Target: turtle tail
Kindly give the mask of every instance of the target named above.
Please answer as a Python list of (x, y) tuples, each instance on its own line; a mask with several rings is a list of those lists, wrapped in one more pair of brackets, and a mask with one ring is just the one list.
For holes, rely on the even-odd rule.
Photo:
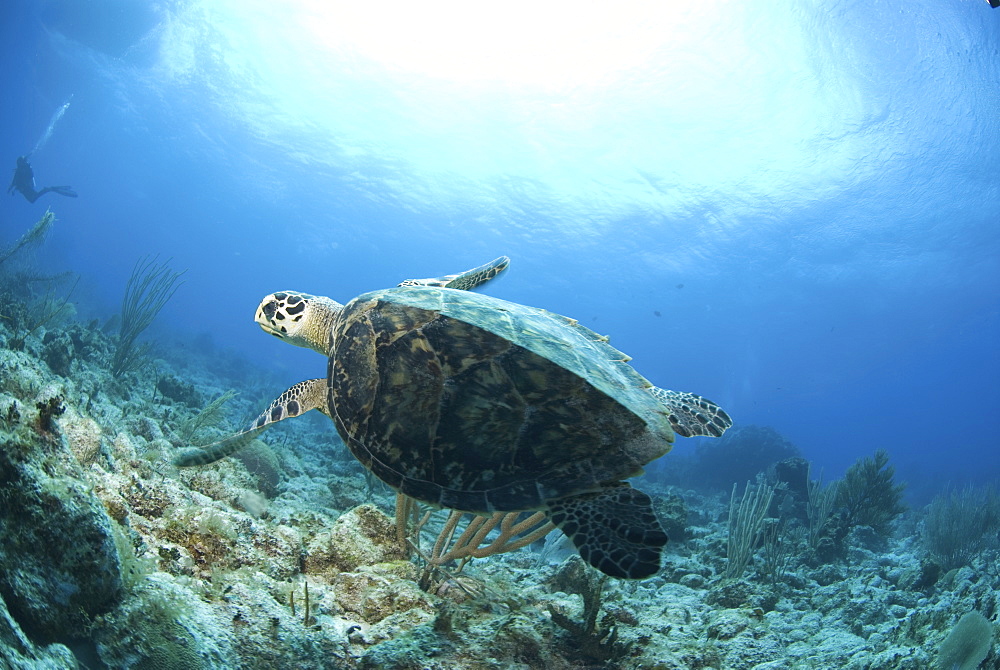
[(659, 571), (662, 548), (669, 541), (653, 510), (650, 497), (626, 483), (621, 482), (604, 488), (599, 491), (554, 500), (548, 504), (547, 513), (551, 521), (570, 538), (584, 561), (611, 577), (638, 579), (649, 577)]

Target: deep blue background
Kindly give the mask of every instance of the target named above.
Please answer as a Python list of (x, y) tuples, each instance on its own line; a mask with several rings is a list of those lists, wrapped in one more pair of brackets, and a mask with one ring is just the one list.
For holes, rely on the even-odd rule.
[(508, 253), (513, 269), (488, 292), (576, 317), (633, 356), (636, 368), (658, 385), (701, 393), (725, 406), (738, 422), (772, 425), (833, 477), (875, 448), (886, 447), (915, 492), (943, 482), (1000, 477), (1000, 15), (981, 0), (635, 3), (578, 17), (570, 4), (548, 14), (523, 3), (501, 3), (485, 19), (463, 15), (455, 4), (401, 17), (386, 6), (359, 19), (357, 3), (198, 1), (11, 1), (0, 7), (0, 163), (32, 149), (61, 104), (72, 103), (33, 160), (38, 185), (71, 184), (81, 195), (76, 201), (49, 194), (32, 206), (19, 196), (2, 199), (0, 242), (12, 241), (50, 205), (60, 218), (41, 259), (52, 270), (72, 269), (83, 277), (75, 296), (82, 316), (113, 315), (135, 259), (154, 252), (188, 273), (155, 327), (161, 339), (211, 336), (293, 381), (322, 374), (322, 360), (264, 337), (251, 320), (261, 295), (287, 287), (346, 299), (400, 280), (457, 271)]

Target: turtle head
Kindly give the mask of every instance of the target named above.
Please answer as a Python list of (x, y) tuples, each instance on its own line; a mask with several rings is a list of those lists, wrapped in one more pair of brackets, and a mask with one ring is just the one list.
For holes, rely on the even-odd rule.
[(295, 291), (280, 291), (264, 297), (257, 309), (255, 319), (264, 331), (294, 345), (312, 349), (324, 355), (329, 354), (329, 340), (332, 326), (344, 307), (340, 304), (328, 298)]

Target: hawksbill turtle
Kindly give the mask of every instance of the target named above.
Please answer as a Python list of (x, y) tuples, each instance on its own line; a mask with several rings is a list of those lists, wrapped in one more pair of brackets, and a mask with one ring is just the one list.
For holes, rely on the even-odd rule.
[(469, 291), (505, 271), (510, 259), (503, 257), (458, 275), (404, 281), (396, 287), (366, 293), (343, 305), (329, 298), (285, 290), (266, 296), (257, 308), (256, 321), (264, 331), (292, 344), (315, 350), (328, 358), (327, 377), (299, 382), (280, 395), (247, 430), (203, 449), (187, 450), (174, 460), (180, 466), (205, 464), (228, 455), (275, 422), (317, 409), (332, 418), (343, 441), (364, 467), (397, 491), (426, 503), (472, 513), (542, 510), (571, 540), (584, 560), (610, 576), (644, 578), (659, 570), (661, 551), (668, 539), (654, 514), (649, 496), (623, 481), (642, 472), (643, 466), (670, 451), (675, 435), (720, 436), (733, 422), (717, 404), (694, 394), (664, 390), (651, 384), (628, 364), (630, 358), (611, 346), (606, 338), (561, 315)]

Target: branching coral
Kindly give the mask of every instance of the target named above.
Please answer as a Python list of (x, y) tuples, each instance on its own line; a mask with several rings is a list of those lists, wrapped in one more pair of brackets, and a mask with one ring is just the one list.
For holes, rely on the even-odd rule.
[(618, 629), (616, 625), (608, 625), (609, 618), (613, 622), (617, 617), (604, 616), (602, 626), (598, 626), (598, 618), (602, 608), (604, 587), (608, 579), (607, 575), (601, 575), (578, 559), (574, 558), (563, 565), (562, 574), (563, 587), (569, 592), (579, 593), (583, 602), (582, 622), (575, 620), (566, 613), (563, 608), (554, 604), (549, 606), (549, 612), (554, 623), (570, 633), (575, 648), (585, 659), (599, 661), (603, 664), (624, 657), (629, 652), (629, 645), (621, 642), (618, 637)]
[(151, 259), (147, 257), (137, 262), (127, 283), (122, 305), (121, 321), (116, 349), (111, 362), (111, 370), (114, 377), (119, 377), (129, 371), (137, 369), (142, 363), (149, 347), (136, 345), (136, 339), (152, 322), (180, 285), (179, 279), (185, 273), (172, 271), (166, 263), (157, 263), (155, 258)]
[(198, 431), (221, 424), (225, 416), (225, 411), (222, 406), (238, 394), (235, 390), (230, 389), (212, 401), (198, 414), (180, 424), (177, 431), (183, 443), (190, 443)]
[(894, 484), (894, 468), (888, 465), (889, 455), (885, 450), (879, 449), (874, 453), (873, 457), (860, 459), (848, 469), (843, 480), (839, 483), (836, 492), (836, 506), (844, 512), (844, 520), (848, 526), (868, 525), (880, 535), (884, 536), (888, 535), (892, 521), (906, 509), (901, 500), (905, 484)]
[(947, 570), (971, 563), (974, 557), (991, 547), (1000, 547), (1000, 494), (995, 487), (976, 488), (970, 486), (965, 488), (948, 492), (935, 498), (927, 509), (925, 544), (932, 556)]
[(728, 562), (723, 576), (729, 578), (740, 578), (762, 538), (763, 524), (774, 495), (775, 487), (762, 482), (754, 486), (747, 482), (744, 493), (737, 504), (737, 486), (733, 486), (730, 503), (727, 548)]
[[(422, 550), (420, 540), (421, 532), (431, 518), (432, 511), (425, 511), (412, 526), (407, 521), (417, 515), (417, 502), (399, 493), (396, 500), (397, 537), (401, 543), (409, 543), (425, 561), (425, 569), (420, 581), (425, 588), (429, 587), (431, 574), (437, 569), (453, 561), (459, 562), (456, 572), (460, 572), (468, 560), (514, 551), (543, 538), (555, 528), (542, 511), (529, 514), (521, 512), (496, 512), (488, 517), (452, 510), (437, 535), (434, 545), (428, 553)], [(464, 518), (465, 528), (455, 537)]]
[(807, 486), (808, 499), (807, 504), (808, 532), (807, 538), (810, 547), (814, 549), (818, 547), (824, 531), (831, 516), (837, 496), (838, 482), (834, 482), (828, 485), (824, 486), (821, 479), (817, 480), (809, 479)]
[(19, 252), (32, 245), (41, 242), (49, 229), (55, 221), (55, 215), (48, 209), (40, 220), (27, 232), (12, 245), (0, 251), (0, 264), (2, 264)]

